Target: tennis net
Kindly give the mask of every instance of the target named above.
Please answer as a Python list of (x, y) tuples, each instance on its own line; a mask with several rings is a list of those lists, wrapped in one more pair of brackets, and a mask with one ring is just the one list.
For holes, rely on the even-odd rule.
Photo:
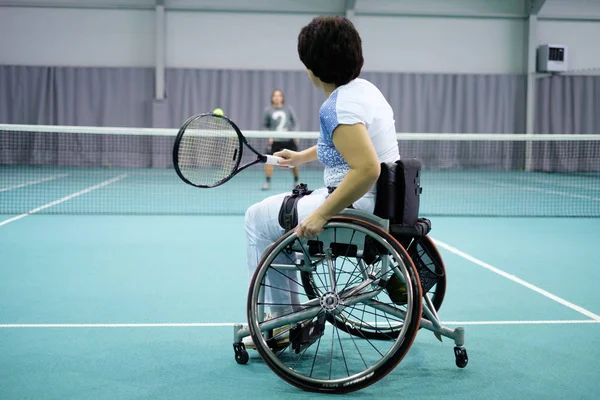
[[(164, 214), (239, 215), (244, 213), (248, 206), (271, 194), (288, 191), (294, 186), (289, 170), (278, 169), (274, 171), (270, 191), (260, 190), (265, 180), (263, 166), (256, 165), (240, 173), (223, 186), (212, 189), (199, 189), (185, 184), (177, 176), (172, 165), (172, 146), (178, 130), (52, 126), (0, 125), (0, 214), (46, 213), (55, 214)], [(421, 211), (422, 216), (497, 216), (600, 217), (600, 135), (445, 134), (397, 134), (402, 158), (418, 157), (423, 161)], [(253, 148), (264, 150), (270, 137), (280, 140), (298, 139), (300, 149), (315, 145), (317, 132), (276, 133), (264, 131), (244, 132)], [(316, 161), (300, 168), (300, 181), (314, 188), (323, 186), (323, 169)], [(254, 157), (247, 151), (243, 163)]]

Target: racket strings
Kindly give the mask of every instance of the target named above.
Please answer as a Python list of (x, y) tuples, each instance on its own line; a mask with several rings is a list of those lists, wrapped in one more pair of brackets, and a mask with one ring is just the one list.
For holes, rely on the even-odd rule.
[(185, 129), (180, 141), (178, 152), (178, 163), (180, 171), (186, 179), (196, 185), (213, 186), (230, 176), (235, 171), (241, 156), (240, 140), (235, 129), (226, 119), (208, 115), (204, 115), (192, 121)]

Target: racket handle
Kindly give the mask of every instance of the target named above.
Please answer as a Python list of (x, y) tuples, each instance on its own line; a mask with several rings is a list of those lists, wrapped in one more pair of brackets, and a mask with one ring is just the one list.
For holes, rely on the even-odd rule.
[(279, 164), (278, 161), (285, 160), (281, 157), (269, 155), (266, 155), (266, 164), (277, 165), (275, 166), (284, 167), (293, 168), (295, 167), (290, 165), (288, 166)]

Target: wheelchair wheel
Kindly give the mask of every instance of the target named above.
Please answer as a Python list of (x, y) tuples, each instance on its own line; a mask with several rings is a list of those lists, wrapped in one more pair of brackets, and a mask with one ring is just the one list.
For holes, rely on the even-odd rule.
[[(311, 240), (299, 239), (293, 231), (280, 238), (262, 258), (250, 284), (247, 309), (250, 334), (260, 356), (273, 371), (288, 383), (308, 391), (335, 393), (347, 393), (369, 386), (387, 375), (403, 358), (409, 349), (418, 331), (422, 312), (422, 294), (415, 266), (403, 247), (387, 232), (367, 222), (345, 217), (334, 217), (319, 236)], [(406, 301), (401, 304), (393, 302), (385, 287), (391, 279), (400, 279), (406, 290)], [(360, 332), (379, 333), (391, 330), (396, 333), (392, 340), (375, 341)], [(308, 273), (312, 276), (311, 287), (306, 287), (301, 276)]]
[(429, 296), (436, 311), (440, 309), (444, 299), (446, 290), (446, 271), (444, 263), (437, 248), (431, 239), (427, 235), (409, 248), (408, 253), (416, 266), (419, 276), (424, 297)]
[[(433, 241), (427, 235), (418, 242), (409, 248), (408, 253), (417, 269), (420, 279), (423, 296), (429, 296), (436, 311), (440, 309), (445, 295), (446, 287), (446, 275), (444, 263)], [(403, 324), (390, 325), (387, 330), (382, 327), (376, 330), (371, 329), (371, 327), (355, 322), (344, 320), (337, 316), (329, 314), (326, 317), (330, 323), (334, 323), (334, 319), (338, 318), (338, 327), (355, 336), (362, 337), (374, 340), (389, 340), (395, 338), (398, 334)], [(318, 284), (312, 272), (301, 272), (301, 277), (305, 292), (310, 299), (315, 298), (319, 296)], [(422, 318), (427, 318), (424, 314)]]

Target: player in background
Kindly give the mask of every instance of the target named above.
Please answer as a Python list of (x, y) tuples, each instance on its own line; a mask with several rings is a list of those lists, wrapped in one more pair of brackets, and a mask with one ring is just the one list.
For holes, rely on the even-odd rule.
[[(295, 131), (297, 127), (297, 123), (294, 111), (290, 106), (286, 106), (283, 92), (278, 89), (274, 89), (271, 95), (271, 105), (265, 108), (263, 122), (263, 129), (279, 132)], [(272, 155), (276, 152), (286, 149), (294, 151), (297, 151), (298, 139), (277, 139), (269, 138), (266, 154)], [(262, 187), (262, 190), (269, 190), (271, 187), (271, 179), (274, 167), (267, 164), (265, 167), (265, 182)], [(294, 187), (299, 183), (299, 168), (291, 168), (294, 179)]]

